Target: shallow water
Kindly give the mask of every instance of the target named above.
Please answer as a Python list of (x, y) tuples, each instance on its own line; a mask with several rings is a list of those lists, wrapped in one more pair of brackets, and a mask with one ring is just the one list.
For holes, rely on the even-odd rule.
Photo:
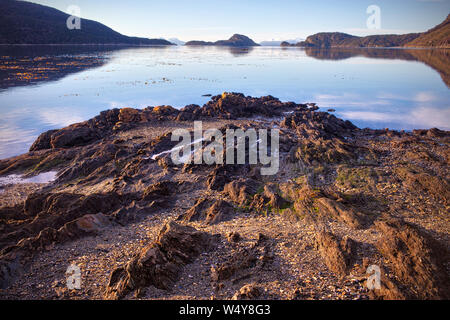
[[(336, 116), (348, 119), (360, 127), (406, 129), (437, 127), (443, 129), (450, 129), (450, 58), (449, 51), (434, 50), (371, 49), (349, 50), (306, 50), (295, 48), (261, 47), (250, 49), (240, 49), (205, 47), (147, 47), (131, 48), (51, 46), (45, 47), (0, 47), (0, 109), (0, 159), (26, 152), (37, 136), (46, 130), (58, 128), (93, 117), (103, 110), (119, 107), (142, 107), (166, 104), (179, 108), (194, 103), (202, 105), (210, 99), (205, 94), (218, 94), (228, 90), (253, 96), (272, 95), (284, 101), (315, 102), (324, 110), (335, 109)], [(20, 61), (23, 67), (31, 72), (25, 76), (14, 69), (5, 72), (10, 61)], [(40, 69), (45, 69), (45, 73), (38, 73)]]
[(21, 175), (13, 174), (4, 177), (0, 177), (0, 186), (4, 186), (12, 184), (18, 184), (35, 183), (42, 184), (51, 182), (55, 180), (57, 176), (57, 172), (55, 171), (51, 171), (49, 172), (45, 172), (32, 177), (28, 177), (28, 178)]

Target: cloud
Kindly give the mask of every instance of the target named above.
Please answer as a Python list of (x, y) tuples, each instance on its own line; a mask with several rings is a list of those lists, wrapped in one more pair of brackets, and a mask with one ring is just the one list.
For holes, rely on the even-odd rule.
[(433, 94), (429, 92), (419, 92), (413, 99), (413, 101), (422, 103), (425, 102), (429, 102), (437, 100), (437, 97)]
[(387, 113), (368, 111), (348, 111), (340, 112), (340, 115), (349, 120), (359, 120), (371, 122), (392, 122), (390, 123), (399, 122), (405, 124), (412, 128), (427, 128), (436, 127), (447, 130), (450, 129), (450, 109), (441, 109), (430, 107), (419, 107), (414, 109), (413, 109), (408, 113)]
[(83, 121), (83, 117), (81, 115), (75, 114), (71, 108), (57, 108), (53, 109), (46, 109), (38, 111), (38, 116), (39, 120), (45, 124), (56, 128), (65, 127), (69, 125)]

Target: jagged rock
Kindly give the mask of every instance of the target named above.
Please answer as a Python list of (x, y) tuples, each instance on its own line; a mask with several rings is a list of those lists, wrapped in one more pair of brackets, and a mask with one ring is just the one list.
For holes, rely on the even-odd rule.
[(351, 227), (356, 229), (362, 227), (364, 223), (364, 216), (353, 209), (346, 206), (334, 200), (323, 197), (316, 199), (314, 203), (318, 206), (319, 214), (327, 216), (328, 215), (337, 220), (345, 223)]
[(82, 217), (74, 221), (67, 224), (62, 228), (58, 231), (63, 232), (70, 237), (79, 236), (82, 234), (95, 234), (99, 232), (110, 225), (110, 221), (108, 217), (101, 213), (96, 214), (89, 214)]
[(216, 268), (212, 266), (211, 273), (212, 280), (218, 282), (230, 279), (233, 276), (237, 273), (242, 273), (251, 268), (256, 266), (258, 260), (258, 256), (256, 251), (251, 249), (240, 249), (237, 253), (231, 256), (229, 260), (224, 263)]
[(330, 232), (321, 230), (316, 233), (316, 244), (319, 252), (328, 268), (333, 272), (342, 277), (346, 275), (351, 264), (352, 257), (355, 246), (354, 241), (349, 238), (345, 238), (340, 241), (335, 235)]
[(269, 239), (265, 238), (263, 242), (259, 240), (253, 245), (247, 248), (241, 248), (227, 258), (225, 262), (217, 266), (211, 268), (211, 277), (213, 281), (217, 283), (232, 279), (233, 283), (242, 279), (247, 278), (262, 268), (273, 260), (273, 254), (271, 251), (270, 245), (265, 242)]
[(281, 193), (277, 184), (273, 183), (269, 183), (265, 185), (262, 193), (258, 193), (254, 195), (252, 200), (250, 204), (250, 207), (258, 212), (263, 213), (268, 213), (272, 210), (279, 210), (276, 212), (280, 212), (279, 209), (288, 209), (289, 206), (291, 206), (291, 203), (283, 198), (280, 194)]
[(260, 287), (254, 283), (250, 284), (245, 285), (235, 293), (232, 299), (233, 300), (255, 300), (259, 298), (262, 293), (262, 291), (261, 287)]
[(206, 183), (209, 189), (214, 190), (223, 190), (226, 184), (230, 182), (230, 178), (227, 171), (225, 166), (221, 166), (221, 167), (216, 168), (209, 174), (207, 178)]
[(177, 166), (173, 162), (170, 154), (165, 154), (159, 158), (157, 162), (160, 167), (166, 170), (169, 170)]
[(75, 124), (63, 131), (59, 131), (52, 134), (50, 142), (51, 147), (55, 149), (58, 148), (68, 148), (81, 145), (86, 144), (99, 139), (100, 137), (95, 130), (86, 125), (82, 124)]
[(112, 129), (115, 124), (118, 121), (119, 109), (113, 109), (99, 113), (99, 115), (92, 119), (81, 123), (75, 124), (59, 130), (51, 130), (40, 135), (29, 151), (35, 151), (50, 148), (68, 148), (93, 142), (106, 136)]
[(119, 299), (123, 298), (132, 291), (152, 285), (160, 289), (169, 290), (177, 280), (182, 267), (187, 264), (193, 262), (196, 257), (201, 253), (209, 249), (213, 241), (213, 237), (207, 233), (198, 231), (192, 227), (179, 225), (173, 222), (170, 222), (162, 228), (156, 241), (144, 248), (138, 256), (129, 262), (123, 267), (117, 269), (112, 272), (105, 294), (105, 298), (110, 299)]
[(437, 128), (431, 128), (433, 129), (425, 130), (413, 130), (413, 132), (415, 135), (422, 136), (427, 136), (433, 138), (437, 138), (446, 137), (450, 136), (449, 131), (444, 131)]
[(229, 183), (224, 187), (224, 191), (230, 198), (234, 202), (240, 205), (244, 205), (250, 201), (252, 197), (257, 191), (258, 186), (258, 182), (252, 179), (238, 179), (240, 180), (235, 180)]
[(108, 225), (109, 221), (102, 212), (109, 213), (117, 209), (127, 197), (113, 193), (105, 194), (94, 194), (87, 196), (63, 193), (37, 193), (30, 196), (27, 200), (24, 207), (24, 214), (34, 217), (19, 224), (6, 224), (0, 237), (0, 262), (7, 260), (9, 256), (22, 256), (26, 260), (17, 263), (27, 262), (37, 251), (43, 250), (50, 245), (72, 240), (81, 237), (95, 234)]
[(232, 243), (236, 243), (240, 241), (241, 239), (241, 235), (237, 232), (229, 232), (227, 235), (227, 240)]
[(281, 124), (282, 127), (290, 128), (296, 130), (299, 137), (313, 139), (321, 138), (326, 139), (339, 138), (358, 129), (349, 120), (345, 121), (325, 112), (318, 112), (311, 110), (301, 110), (289, 115), (285, 117)]
[(173, 195), (177, 188), (177, 183), (170, 181), (162, 181), (157, 183), (156, 183), (145, 189), (142, 198), (142, 200), (151, 201), (156, 201), (159, 203), (163, 204), (164, 200), (163, 198)]
[(138, 122), (141, 121), (141, 113), (139, 110), (131, 108), (121, 108), (118, 117), (118, 121), (126, 123), (134, 122)]
[(188, 221), (199, 221), (204, 220), (206, 224), (215, 224), (224, 221), (228, 220), (232, 217), (234, 213), (234, 209), (232, 205), (227, 202), (223, 200), (217, 200), (215, 201), (202, 198), (196, 202), (196, 204), (183, 215), (179, 218)]
[(214, 117), (224, 119), (236, 119), (242, 117), (252, 117), (257, 115), (271, 117), (281, 116), (285, 112), (303, 107), (292, 102), (284, 103), (278, 99), (271, 96), (257, 98), (247, 97), (239, 93), (230, 93), (226, 92), (221, 95), (213, 96), (209, 102), (205, 104), (198, 114), (199, 117), (208, 118)]
[(51, 138), (53, 134), (54, 134), (59, 130), (49, 130), (49, 131), (42, 133), (35, 141), (30, 148), (30, 151), (50, 149), (52, 148), (51, 142)]
[(413, 225), (398, 219), (390, 219), (386, 221), (377, 221), (375, 224), (378, 230), (384, 235), (377, 244), (377, 248), (390, 263), (390, 266), (397, 277), (404, 287), (402, 294), (409, 299), (450, 299), (450, 290), (449, 275), (446, 266), (449, 260), (449, 253), (447, 248)]
[(224, 221), (228, 220), (233, 216), (234, 212), (234, 207), (226, 201), (222, 200), (218, 200), (210, 207), (206, 213), (205, 223), (210, 224), (215, 224)]
[(291, 152), (295, 152), (293, 158), (303, 163), (301, 164), (309, 166), (320, 164), (331, 164), (336, 163), (349, 162), (358, 158), (357, 149), (348, 143), (336, 138), (326, 140), (322, 138), (316, 137), (302, 140), (299, 146), (295, 147)]
[(205, 212), (210, 208), (213, 202), (214, 201), (205, 198), (201, 198), (199, 199), (198, 199), (194, 206), (190, 209), (184, 214), (180, 216), (180, 220), (182, 219), (186, 221), (199, 221), (205, 218)]
[(8, 260), (4, 259), (0, 260), (0, 289), (7, 289), (12, 283), (17, 276), (23, 271), (23, 267), (21, 263), (18, 261), (17, 257), (13, 257), (12, 259), (11, 256)]
[(137, 219), (141, 216), (145, 216), (154, 212), (153, 208), (158, 206), (158, 204), (153, 202), (149, 204), (145, 201), (144, 202), (138, 201), (132, 201), (128, 206), (124, 206), (115, 211), (111, 215), (116, 222), (122, 225), (124, 225)]
[(436, 199), (444, 201), (444, 205), (448, 205), (450, 202), (450, 183), (441, 177), (437, 176), (424, 172), (417, 171), (413, 169), (406, 167), (398, 167), (395, 171), (407, 188), (413, 191), (426, 192)]

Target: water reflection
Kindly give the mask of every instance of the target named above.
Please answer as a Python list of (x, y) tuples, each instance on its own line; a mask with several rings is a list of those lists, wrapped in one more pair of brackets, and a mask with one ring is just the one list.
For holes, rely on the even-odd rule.
[(253, 51), (253, 47), (229, 47), (228, 49), (230, 53), (234, 56), (238, 57), (239, 56), (246, 55), (252, 52)]
[[(7, 88), (0, 91), (0, 159), (26, 152), (34, 140), (40, 133), (94, 117), (101, 111), (112, 108), (129, 107), (140, 108), (165, 104), (179, 108), (192, 103), (202, 105), (211, 99), (204, 94), (219, 94), (225, 91), (241, 92), (253, 96), (273, 95), (284, 101), (315, 102), (325, 111), (331, 108), (336, 110), (335, 115), (352, 121), (359, 127), (406, 129), (437, 127), (448, 130), (450, 121), (450, 91), (448, 86), (449, 51), (437, 50), (357, 49), (306, 50), (295, 48), (260, 47), (248, 49), (242, 48), (198, 47), (85, 47), (52, 46), (0, 47), (1, 56), (17, 64), (24, 60), (26, 72), (35, 72), (43, 64), (50, 69), (55, 68), (47, 78), (30, 81), (10, 81)], [(93, 64), (80, 64), (73, 71), (66, 61), (93, 61)], [(2, 60), (1, 67), (7, 65)]]
[(104, 66), (108, 61), (108, 53), (117, 50), (122, 50), (127, 48), (123, 46), (105, 45), (67, 45), (63, 46), (49, 45), (0, 45), (0, 89), (6, 89), (11, 87), (33, 85), (49, 81), (56, 81), (61, 79), (68, 75), (89, 69)]
[(402, 49), (380, 48), (342, 48), (322, 49), (306, 48), (305, 51), (308, 56), (322, 60), (343, 60), (359, 56), (374, 59), (383, 59), (394, 60), (396, 59), (408, 61), (418, 61), (424, 63), (438, 72), (446, 85), (450, 88), (450, 50), (442, 49)]

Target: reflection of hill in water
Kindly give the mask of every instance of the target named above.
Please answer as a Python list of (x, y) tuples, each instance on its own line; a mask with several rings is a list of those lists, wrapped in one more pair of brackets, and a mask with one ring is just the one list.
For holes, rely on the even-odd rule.
[(113, 50), (123, 49), (126, 47), (110, 46), (0, 46), (0, 89), (5, 89), (11, 87), (31, 85), (47, 81), (56, 81), (70, 74), (102, 66), (109, 60), (105, 57), (104, 53)]
[(342, 60), (359, 56), (378, 59), (397, 59), (411, 61), (418, 61), (424, 63), (438, 72), (446, 85), (450, 88), (450, 50), (440, 49), (377, 49), (373, 48), (337, 49), (318, 49), (308, 48), (304, 50), (308, 56), (322, 60)]
[(253, 51), (254, 50), (253, 47), (228, 47), (228, 49), (233, 56), (239, 56), (246, 55)]

